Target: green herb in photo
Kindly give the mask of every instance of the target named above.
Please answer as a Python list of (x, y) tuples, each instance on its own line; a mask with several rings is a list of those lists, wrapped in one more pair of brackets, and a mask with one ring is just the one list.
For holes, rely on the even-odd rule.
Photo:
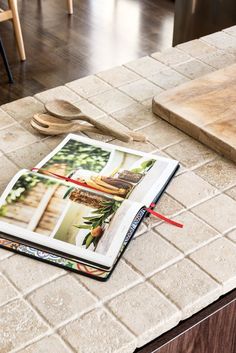
[(102, 202), (102, 207), (93, 211), (92, 212), (93, 216), (83, 217), (84, 221), (84, 223), (83, 224), (75, 225), (73, 226), (79, 229), (87, 229), (91, 231), (85, 237), (82, 245), (86, 245), (86, 249), (93, 243), (96, 250), (96, 247), (103, 233), (103, 227), (108, 220), (108, 218), (114, 214), (117, 210), (120, 207), (121, 203), (120, 201), (110, 200), (112, 201), (106, 201)]

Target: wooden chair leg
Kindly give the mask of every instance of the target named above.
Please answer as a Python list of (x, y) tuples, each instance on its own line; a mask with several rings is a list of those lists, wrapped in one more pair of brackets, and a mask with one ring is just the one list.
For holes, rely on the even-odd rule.
[(17, 0), (8, 0), (10, 9), (11, 9), (12, 13), (12, 18), (14, 29), (16, 39), (19, 53), (20, 57), (22, 61), (26, 60), (25, 50), (24, 45), (22, 33), (21, 26), (19, 18), (17, 3)]
[(13, 83), (13, 79), (12, 75), (8, 62), (6, 54), (1, 38), (0, 39), (0, 54), (2, 57), (3, 61), (8, 77), (9, 83)]
[(67, 0), (68, 8), (68, 12), (69, 14), (73, 14), (73, 0)]

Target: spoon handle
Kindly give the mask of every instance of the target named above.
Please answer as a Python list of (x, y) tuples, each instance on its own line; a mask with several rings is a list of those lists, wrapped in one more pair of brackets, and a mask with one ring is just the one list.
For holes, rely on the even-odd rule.
[(113, 127), (111, 127), (102, 123), (101, 120), (96, 120), (92, 118), (85, 115), (83, 115), (83, 120), (85, 120), (91, 124), (97, 129), (102, 131), (103, 133), (109, 136), (112, 136), (122, 141), (127, 142), (131, 141), (131, 137), (128, 132), (127, 134), (126, 132)]

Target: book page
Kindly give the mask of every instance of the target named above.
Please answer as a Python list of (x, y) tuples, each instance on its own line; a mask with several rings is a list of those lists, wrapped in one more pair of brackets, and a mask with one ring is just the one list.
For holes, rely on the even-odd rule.
[(13, 178), (0, 199), (0, 231), (4, 232), (31, 242), (75, 256), (94, 263), (106, 266), (112, 266), (135, 216), (141, 208), (140, 204), (112, 195), (94, 191), (38, 173), (22, 170)]
[(127, 200), (140, 203), (148, 207), (153, 200), (160, 194), (172, 176), (178, 165), (177, 161), (133, 150), (94, 140), (73, 134), (69, 134), (56, 149), (55, 149), (41, 162), (37, 166), (38, 172), (43, 174), (48, 172), (74, 179), (94, 188), (98, 191), (114, 196), (118, 196)]

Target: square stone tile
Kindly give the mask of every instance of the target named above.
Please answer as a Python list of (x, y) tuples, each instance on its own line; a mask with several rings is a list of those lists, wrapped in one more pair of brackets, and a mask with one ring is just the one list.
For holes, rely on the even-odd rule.
[[(165, 150), (159, 150), (159, 149), (153, 153), (157, 156), (158, 156), (170, 159), (170, 156), (165, 152), (163, 151)], [(176, 173), (178, 173), (178, 169), (177, 168)]]
[(133, 240), (139, 236), (145, 234), (143, 233), (147, 232), (147, 226), (142, 222), (138, 228), (138, 229), (135, 233), (135, 234), (132, 239), (133, 239)]
[(220, 69), (233, 64), (236, 62), (236, 56), (234, 55), (221, 50), (217, 50), (213, 52), (208, 54), (203, 55), (199, 57), (199, 60), (215, 68), (216, 69)]
[(235, 229), (231, 231), (227, 234), (227, 236), (228, 238), (235, 242), (236, 242), (236, 229)]
[(152, 75), (156, 73), (164, 70), (167, 68), (166, 65), (165, 65), (158, 61), (148, 56), (146, 56), (141, 58), (125, 64), (126, 67), (134, 71), (140, 75), (144, 77), (147, 77)]
[(132, 243), (127, 249), (123, 257), (133, 266), (144, 275), (148, 277), (157, 272), (179, 260), (183, 257), (183, 254), (157, 234), (151, 232), (147, 232), (140, 237), (136, 238)]
[(43, 143), (49, 147), (50, 149), (51, 150), (52, 150), (59, 145), (66, 136), (66, 134), (61, 135), (53, 136), (48, 137), (43, 140)]
[(223, 32), (227, 32), (225, 33), (229, 34), (233, 36), (236, 36), (236, 25), (231, 27), (230, 27), (223, 30)]
[(232, 162), (224, 158), (217, 158), (217, 159), (210, 162), (204, 165), (196, 170), (196, 173), (211, 184), (218, 188), (222, 190), (223, 189), (231, 187), (236, 185), (236, 165)]
[(0, 269), (11, 281), (20, 291), (27, 292), (51, 280), (64, 273), (64, 270), (58, 268), (54, 266), (49, 265), (17, 254), (0, 262)]
[(136, 341), (134, 336), (123, 326), (106, 311), (103, 309), (96, 309), (76, 320), (68, 324), (59, 330), (60, 333), (65, 340), (68, 341), (75, 351), (81, 353), (103, 353), (107, 352), (112, 353), (133, 353), (136, 347)]
[(96, 295), (100, 300), (105, 301), (113, 297), (135, 285), (139, 283), (142, 279), (135, 271), (122, 260), (118, 264), (113, 273), (109, 279), (106, 283), (97, 281), (93, 279), (82, 276), (78, 277), (78, 275), (75, 276), (75, 278), (85, 285), (89, 291)]
[[(118, 146), (129, 148), (133, 149), (137, 151), (147, 152), (150, 153), (156, 150), (156, 147), (150, 143), (148, 142), (141, 142), (133, 141), (128, 143), (120, 141), (116, 139), (112, 141), (112, 144)], [(145, 133), (141, 130), (139, 130), (140, 133)]]
[(72, 90), (65, 86), (59, 86), (42, 92), (35, 95), (34, 97), (43, 103), (56, 99), (61, 99), (69, 101), (70, 103), (74, 103), (82, 99), (81, 98), (81, 97), (73, 91)]
[[(153, 209), (157, 212), (165, 216), (170, 217), (171, 217), (177, 213), (181, 212), (184, 208), (180, 203), (175, 200), (170, 196), (167, 194), (165, 192), (157, 202), (156, 207)], [(161, 220), (154, 216), (150, 214), (150, 215), (145, 221), (149, 227), (151, 227), (156, 224), (161, 222)]]
[(5, 156), (1, 156), (1, 184), (4, 189), (6, 186), (10, 181), (12, 177), (16, 174), (19, 169), (17, 166), (6, 157)]
[(35, 140), (42, 140), (48, 135), (43, 134), (39, 132), (31, 126), (30, 121), (32, 119), (28, 119), (23, 121), (20, 123), (20, 126), (28, 132), (33, 136), (35, 137)]
[(221, 194), (193, 208), (193, 212), (212, 226), (220, 232), (225, 232), (236, 226), (236, 201), (226, 195)]
[(163, 223), (155, 228), (155, 230), (180, 250), (186, 254), (187, 254), (203, 246), (210, 241), (219, 236), (218, 232), (199, 219), (189, 212), (185, 212), (173, 218), (174, 220), (183, 224), (185, 226), (182, 228), (175, 227), (165, 223)]
[(95, 104), (97, 107), (103, 110), (107, 113), (109, 114), (115, 112), (115, 111), (123, 109), (134, 103), (134, 100), (129, 97), (121, 92), (115, 89), (113, 89), (104, 93), (94, 96), (90, 98), (91, 103)]
[(165, 49), (165, 50), (161, 52), (153, 53), (151, 56), (155, 59), (161, 62), (166, 65), (176, 65), (187, 61), (191, 59), (191, 56), (175, 47), (170, 47), (172, 48)]
[(219, 31), (221, 32), (216, 32), (212, 34), (202, 37), (201, 40), (220, 49), (230, 52), (236, 53), (236, 45), (235, 38), (232, 36), (226, 33), (227, 32)]
[(150, 98), (141, 102), (142, 105), (149, 110), (152, 110), (152, 102), (153, 98)]
[(195, 79), (213, 71), (215, 70), (210, 66), (200, 61), (194, 59), (185, 63), (174, 66), (174, 69), (183, 75), (189, 78), (190, 79)]
[(154, 114), (145, 108), (142, 104), (136, 103), (133, 104), (125, 109), (123, 109), (112, 114), (113, 117), (124, 125), (128, 127), (129, 129), (133, 130), (142, 128), (156, 121), (156, 118)]
[(0, 108), (0, 130), (3, 129), (7, 128), (9, 126), (14, 124), (15, 122), (15, 120), (9, 115)]
[(47, 328), (40, 318), (36, 315), (34, 311), (22, 300), (15, 300), (5, 305), (0, 307), (0, 327), (5, 329), (1, 329), (0, 331), (1, 353), (7, 353), (14, 349), (16, 349), (24, 345), (29, 341), (36, 338), (46, 332)]
[(105, 81), (111, 85), (115, 87), (118, 87), (134, 81), (139, 79), (141, 77), (140, 76), (123, 66), (118, 66), (111, 69), (98, 73), (97, 76), (101, 78)]
[(203, 201), (208, 199), (213, 196), (217, 193), (217, 189), (216, 189), (211, 185), (201, 178), (192, 172), (187, 172), (178, 176), (172, 180), (167, 189), (167, 193), (175, 199), (186, 207), (190, 207)]
[[(106, 115), (103, 111), (99, 109), (94, 105), (90, 103), (86, 100), (82, 100), (76, 103), (75, 102), (75, 106), (77, 106), (84, 114), (89, 116), (95, 119), (97, 119), (105, 116)], [(80, 122), (82, 122), (81, 120)]]
[(168, 194), (164, 193), (160, 199), (161, 200), (158, 200), (155, 208), (153, 209), (156, 211), (160, 213), (169, 217), (170, 217), (175, 214), (178, 213), (183, 210), (183, 206), (175, 200), (170, 196)]
[(225, 191), (225, 195), (226, 194), (232, 198), (236, 201), (236, 185), (235, 187), (228, 189), (230, 190)]
[(200, 40), (196, 39), (194, 40), (193, 40), (177, 45), (177, 48), (184, 51), (186, 53), (190, 54), (191, 56), (196, 58), (203, 55), (215, 52), (216, 50), (216, 48), (215, 47), (204, 42)]
[(25, 348), (24, 348), (18, 352), (21, 353), (44, 353), (48, 352), (65, 353), (71, 353), (71, 350), (68, 349), (62, 341), (61, 339), (55, 335), (56, 336), (47, 336), (36, 342), (31, 344)]
[(36, 166), (36, 164), (40, 162), (49, 152), (51, 152), (48, 146), (42, 142), (39, 141), (22, 148), (20, 148), (14, 151), (7, 154), (7, 157), (15, 163), (21, 168), (31, 169)]
[(157, 147), (161, 149), (163, 149), (168, 146), (173, 144), (179, 142), (185, 138), (186, 138), (186, 135), (182, 132), (171, 125), (167, 122), (157, 117), (156, 118), (156, 123), (153, 124), (146, 127), (139, 131), (145, 134), (148, 138), (149, 141)]
[(139, 347), (144, 345), (176, 325), (180, 321), (181, 317), (180, 311), (167, 299), (159, 292), (147, 283), (143, 283), (127, 291), (109, 302), (109, 307), (114, 313), (137, 337)]
[(6, 104), (1, 106), (2, 109), (12, 117), (19, 122), (23, 121), (30, 118), (35, 114), (37, 113), (44, 112), (44, 105), (36, 99), (32, 97), (26, 97), (21, 99), (20, 99)]
[(119, 87), (120, 90), (128, 95), (134, 99), (140, 102), (157, 95), (161, 93), (163, 90), (159, 87), (148, 81), (144, 79), (141, 79), (123, 86)]
[(8, 302), (9, 301), (17, 297), (18, 295), (18, 294), (15, 288), (11, 285), (9, 281), (7, 280), (0, 274), (0, 304), (1, 306)]
[(7, 128), (0, 130), (0, 150), (1, 150), (6, 153), (10, 152), (30, 144), (36, 141), (36, 139), (34, 136), (24, 129), (17, 123), (15, 123), (15, 124)]
[(191, 138), (187, 138), (187, 139), (177, 144), (171, 146), (166, 149), (165, 152), (172, 157), (178, 160), (184, 166), (188, 168), (194, 168), (207, 162), (210, 161), (218, 155), (210, 149), (204, 145)]
[(220, 283), (223, 287), (223, 293), (229, 292), (231, 290), (236, 287), (236, 256), (235, 258), (236, 250), (236, 246), (230, 241), (225, 238), (221, 238), (211, 243), (200, 249), (191, 255), (190, 258), (199, 265), (202, 269), (208, 273)]
[(96, 302), (89, 292), (80, 285), (73, 277), (69, 275), (65, 275), (41, 287), (36, 290), (29, 296), (29, 300), (46, 319), (53, 325), (60, 325), (66, 320), (82, 314), (87, 311), (91, 310), (94, 306)]
[[(2, 248), (0, 248), (0, 261), (9, 257), (13, 255), (13, 252), (9, 251), (10, 250), (6, 250)], [(0, 236), (1, 238), (1, 234), (0, 232)]]
[(84, 98), (88, 98), (94, 95), (97, 95), (102, 93), (112, 88), (112, 87), (105, 82), (94, 75), (92, 75), (67, 83), (66, 86), (75, 92), (80, 96)]
[(213, 302), (221, 295), (221, 286), (189, 260), (185, 259), (155, 275), (151, 280), (158, 288), (182, 310), (182, 319), (185, 319), (190, 316), (199, 311)]
[(189, 81), (189, 79), (176, 71), (170, 68), (168, 69), (160, 72), (156, 74), (149, 77), (147, 78), (155, 84), (166, 90), (169, 89), (173, 88), (185, 82)]

